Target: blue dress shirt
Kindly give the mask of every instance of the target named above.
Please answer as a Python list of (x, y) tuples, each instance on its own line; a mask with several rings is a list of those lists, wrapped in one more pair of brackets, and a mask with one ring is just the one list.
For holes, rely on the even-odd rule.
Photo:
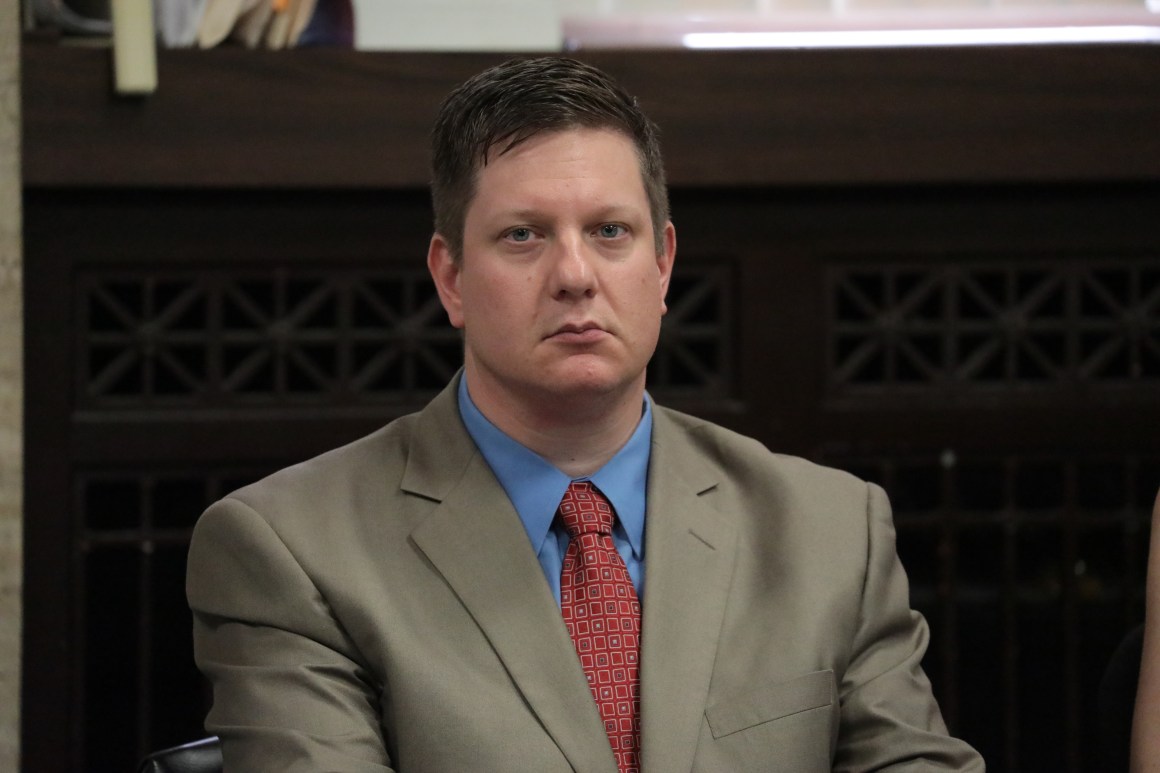
[[(563, 560), (570, 538), (564, 526), (555, 517), (558, 506), (572, 479), (546, 460), (507, 435), (483, 415), (470, 399), (465, 376), (460, 380), (458, 400), (460, 414), (469, 433), (516, 509), (558, 604), (560, 600), (560, 576)], [(613, 530), (613, 541), (626, 566), (639, 598), (643, 598), (643, 540), (647, 475), (651, 446), (651, 402), (646, 394), (640, 422), (627, 443), (597, 472), (580, 480), (589, 480), (607, 497), (617, 516)]]

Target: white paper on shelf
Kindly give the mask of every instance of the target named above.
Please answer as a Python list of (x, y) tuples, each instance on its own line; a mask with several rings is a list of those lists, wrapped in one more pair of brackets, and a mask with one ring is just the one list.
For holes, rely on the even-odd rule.
[(366, 50), (456, 51), (558, 51), (562, 46), (562, 33), (558, 3), (540, 0), (407, 0), (354, 0), (355, 28), (355, 48)]

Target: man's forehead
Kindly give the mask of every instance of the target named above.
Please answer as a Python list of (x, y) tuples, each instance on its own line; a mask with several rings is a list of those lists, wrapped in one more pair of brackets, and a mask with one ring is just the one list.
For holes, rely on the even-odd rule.
[(475, 170), (476, 174), (490, 163), (524, 146), (530, 142), (540, 142), (567, 135), (583, 135), (594, 136), (607, 134), (618, 136), (637, 153), (636, 145), (631, 135), (618, 127), (602, 125), (569, 124), (565, 126), (521, 129), (509, 133), (497, 139), (484, 149), (476, 163)]
[(640, 166), (630, 143), (618, 135), (602, 132), (582, 134), (577, 132), (575, 137), (561, 132), (535, 138), (497, 159), (476, 172), (473, 188), (472, 205), (482, 196), (488, 199), (488, 210), (504, 209), (513, 211), (553, 206), (559, 199), (592, 201), (594, 207), (628, 211), (648, 206), (646, 186)]

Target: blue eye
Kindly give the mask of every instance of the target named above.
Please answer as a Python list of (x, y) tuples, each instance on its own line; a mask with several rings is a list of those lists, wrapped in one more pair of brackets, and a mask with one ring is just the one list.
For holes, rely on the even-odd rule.
[(532, 237), (532, 233), (530, 229), (526, 228), (515, 228), (508, 235), (513, 241), (520, 242), (526, 242)]
[(626, 229), (622, 226), (617, 224), (605, 224), (599, 227), (598, 231), (601, 237), (608, 238), (615, 238), (625, 233)]

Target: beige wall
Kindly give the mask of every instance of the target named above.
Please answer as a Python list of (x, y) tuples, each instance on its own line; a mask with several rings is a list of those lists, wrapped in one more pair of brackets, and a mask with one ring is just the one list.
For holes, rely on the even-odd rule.
[(1033, 8), (1044, 10), (1055, 7), (1061, 9), (1114, 7), (1123, 8), (1143, 8), (1148, 0), (556, 0), (561, 14), (573, 16), (621, 14), (710, 14), (717, 13), (775, 15), (786, 10), (809, 10), (843, 12), (851, 10), (869, 10), (896, 9), (900, 11), (939, 9), (990, 9)]
[(0, 771), (19, 771), (19, 712), (22, 546), (22, 277), (21, 269), (19, 127), (19, 2), (0, 2)]

